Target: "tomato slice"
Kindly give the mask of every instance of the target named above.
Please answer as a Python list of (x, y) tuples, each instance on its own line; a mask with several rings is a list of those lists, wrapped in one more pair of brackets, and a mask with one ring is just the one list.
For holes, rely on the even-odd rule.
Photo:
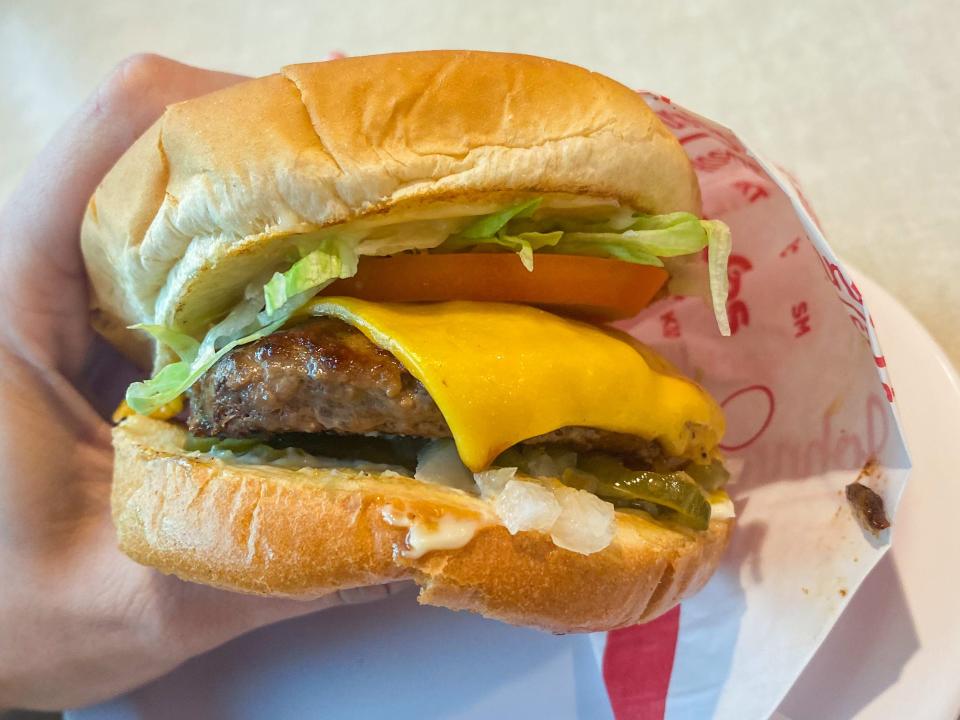
[(321, 294), (354, 297), (379, 302), (403, 302), (463, 300), (490, 302), (511, 302), (535, 305), (558, 313), (605, 321), (631, 317), (648, 305), (668, 278), (668, 273), (662, 268), (597, 257), (545, 254), (536, 256), (533, 272), (527, 272), (516, 255), (504, 253), (455, 253), (451, 254), (408, 254), (385, 257), (362, 257), (355, 277), (335, 281)]

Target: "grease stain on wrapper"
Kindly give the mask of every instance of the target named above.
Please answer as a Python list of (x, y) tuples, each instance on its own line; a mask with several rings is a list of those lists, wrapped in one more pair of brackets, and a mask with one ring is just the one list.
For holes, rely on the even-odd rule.
[(883, 499), (878, 493), (860, 481), (865, 478), (875, 476), (879, 469), (876, 459), (871, 458), (866, 463), (855, 481), (846, 486), (845, 494), (855, 517), (863, 530), (876, 537), (891, 526), (887, 517)]

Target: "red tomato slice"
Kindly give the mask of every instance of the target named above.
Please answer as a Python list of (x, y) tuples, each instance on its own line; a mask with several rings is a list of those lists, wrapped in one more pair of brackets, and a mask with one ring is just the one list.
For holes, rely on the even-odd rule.
[(597, 257), (544, 254), (535, 256), (533, 272), (527, 272), (516, 255), (504, 253), (454, 253), (450, 254), (408, 254), (386, 257), (362, 257), (355, 277), (335, 281), (321, 294), (347, 296), (382, 302), (419, 302), (462, 300), (489, 302), (513, 302), (535, 305), (558, 313), (606, 321), (631, 317), (647, 306), (668, 278), (668, 273), (662, 268)]

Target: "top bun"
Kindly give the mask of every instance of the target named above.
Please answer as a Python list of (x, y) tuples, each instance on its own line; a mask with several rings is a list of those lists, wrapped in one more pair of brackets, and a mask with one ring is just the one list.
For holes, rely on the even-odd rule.
[(684, 152), (636, 92), (605, 77), (565, 63), (522, 55), (464, 51), (433, 51), (381, 55), (288, 66), (281, 73), (245, 82), (215, 93), (173, 105), (118, 161), (91, 198), (82, 228), (82, 247), (93, 285), (94, 324), (105, 335), (134, 356), (145, 360), (150, 352), (124, 327), (134, 322), (155, 322), (197, 333), (239, 300), (247, 284), (289, 262), (293, 236), (347, 223), (373, 225), (417, 219), (484, 213), (522, 196), (544, 196), (550, 203), (616, 202), (635, 210), (654, 214), (678, 211), (700, 212), (698, 181)]

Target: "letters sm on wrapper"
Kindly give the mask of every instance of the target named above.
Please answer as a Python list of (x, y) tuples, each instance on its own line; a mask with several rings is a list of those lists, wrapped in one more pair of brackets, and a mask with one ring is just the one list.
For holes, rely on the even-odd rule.
[(843, 491), (870, 464), (873, 469), (860, 480), (881, 495), (896, 532), (895, 510), (909, 473), (909, 459), (898, 421), (895, 396), (869, 312), (859, 291), (828, 245), (808, 204), (789, 175), (755, 155), (729, 130), (684, 109), (662, 96), (645, 94), (647, 102), (683, 145), (697, 172), (702, 189), (704, 216), (724, 220), (732, 230), (734, 245), (729, 264), (730, 291), (727, 306), (733, 336), (721, 338), (710, 311), (699, 298), (670, 298), (620, 326), (653, 346), (706, 387), (723, 404), (729, 423), (723, 446), (735, 474), (729, 488), (739, 519), (730, 547), (714, 578), (701, 593), (653, 624), (594, 636), (612, 707), (617, 718), (766, 718), (772, 713), (840, 615), (856, 588), (889, 548), (891, 530), (876, 538), (860, 529)]

